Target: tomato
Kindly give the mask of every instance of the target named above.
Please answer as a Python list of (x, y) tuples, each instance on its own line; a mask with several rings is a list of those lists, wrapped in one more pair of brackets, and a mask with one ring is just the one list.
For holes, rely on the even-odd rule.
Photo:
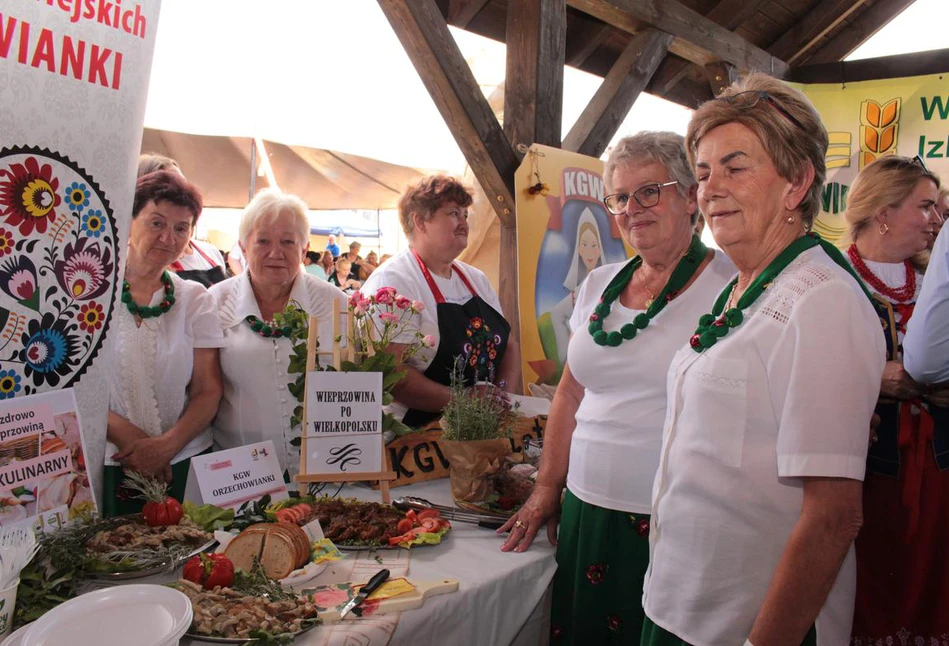
[(407, 518), (404, 518), (398, 522), (397, 526), (397, 530), (400, 534), (404, 534), (412, 529), (413, 525), (411, 520)]
[(211, 590), (216, 587), (228, 587), (233, 584), (234, 576), (234, 564), (223, 554), (207, 554), (201, 553), (188, 560), (184, 567), (182, 575), (184, 579), (200, 585), (207, 590)]
[(180, 521), (183, 515), (183, 511), (179, 502), (175, 499), (171, 497), (167, 497), (161, 502), (146, 502), (142, 509), (142, 514), (146, 523), (152, 527), (173, 525), (177, 525)]
[(280, 522), (292, 523), (293, 521), (288, 509), (282, 509), (277, 511), (274, 515), (277, 521)]
[(421, 521), (421, 531), (427, 533), (434, 533), (439, 530), (440, 526), (438, 519), (432, 518), (426, 518)]
[(406, 518), (412, 521), (413, 527), (418, 521), (418, 517), (416, 511), (411, 509), (406, 512)]
[(435, 509), (426, 509), (418, 512), (418, 518), (420, 522), (428, 518), (438, 518), (440, 515), (439, 511)]
[(413, 540), (417, 537), (417, 530), (413, 529), (403, 534), (389, 539), (389, 545), (393, 546)]

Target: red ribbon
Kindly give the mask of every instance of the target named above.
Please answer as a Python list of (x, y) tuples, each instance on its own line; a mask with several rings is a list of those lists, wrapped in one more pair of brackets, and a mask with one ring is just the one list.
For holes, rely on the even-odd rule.
[(900, 413), (898, 439), (898, 448), (907, 449), (906, 456), (909, 463), (904, 473), (902, 491), (902, 503), (908, 508), (910, 513), (907, 537), (913, 537), (918, 529), (920, 513), (920, 502), (924, 465), (929, 453), (934, 434), (934, 424), (932, 416), (923, 406), (920, 399), (904, 400), (900, 405)]

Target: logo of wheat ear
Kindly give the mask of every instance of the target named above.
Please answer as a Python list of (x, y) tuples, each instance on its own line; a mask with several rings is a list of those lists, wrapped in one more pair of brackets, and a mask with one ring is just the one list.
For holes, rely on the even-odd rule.
[(860, 143), (859, 164), (860, 170), (882, 156), (895, 154), (897, 150), (899, 122), (901, 110), (901, 98), (893, 98), (881, 104), (871, 99), (862, 102), (860, 108), (860, 118), (859, 139)]

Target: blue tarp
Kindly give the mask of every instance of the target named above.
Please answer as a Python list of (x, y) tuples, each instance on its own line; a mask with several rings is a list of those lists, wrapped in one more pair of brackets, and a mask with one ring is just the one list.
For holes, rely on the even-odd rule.
[(349, 213), (321, 213), (317, 216), (311, 212), (311, 221), (310, 234), (315, 235), (328, 235), (332, 234), (349, 238), (380, 238), (380, 232), (371, 222)]

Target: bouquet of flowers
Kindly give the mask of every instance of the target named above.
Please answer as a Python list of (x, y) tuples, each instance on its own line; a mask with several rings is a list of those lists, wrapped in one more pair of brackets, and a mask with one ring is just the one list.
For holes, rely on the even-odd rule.
[[(392, 391), (405, 375), (407, 371), (398, 369), (422, 349), (434, 347), (435, 339), (430, 335), (421, 335), (416, 318), (424, 309), (423, 303), (398, 294), (394, 287), (382, 287), (373, 294), (365, 295), (358, 291), (353, 293), (349, 300), (349, 309), (353, 316), (355, 324), (352, 329), (349, 341), (355, 349), (355, 360), (341, 362), (341, 371), (381, 372), (383, 376), (383, 388), (382, 403), (387, 406), (393, 402)], [(382, 430), (394, 432), (397, 436), (414, 431), (389, 413), (383, 413)], [(394, 343), (403, 347), (397, 356), (389, 350)], [(405, 337), (408, 330), (415, 330), (407, 342)]]

